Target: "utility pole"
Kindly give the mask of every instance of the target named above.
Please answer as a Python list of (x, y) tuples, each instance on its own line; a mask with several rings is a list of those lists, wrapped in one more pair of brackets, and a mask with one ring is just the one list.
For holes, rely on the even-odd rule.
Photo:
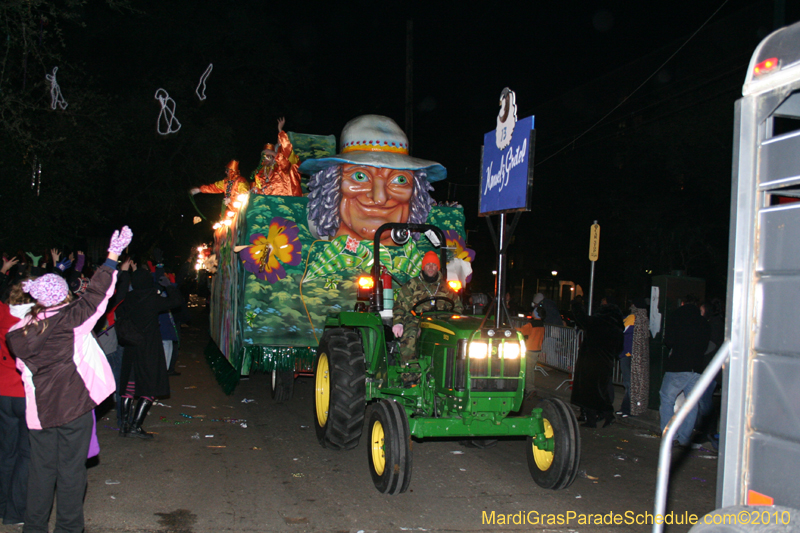
[(773, 31), (779, 29), (785, 25), (785, 0), (774, 0), (773, 13)]
[(409, 19), (406, 25), (406, 83), (405, 106), (405, 132), (407, 136), (409, 144), (409, 153), (412, 153), (413, 141), (413, 21)]

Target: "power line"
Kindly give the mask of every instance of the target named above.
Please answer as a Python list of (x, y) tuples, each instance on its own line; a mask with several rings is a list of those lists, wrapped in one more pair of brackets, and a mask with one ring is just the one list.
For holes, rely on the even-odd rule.
[[(712, 78), (705, 78), (704, 82), (683, 90), (678, 93), (654, 102), (649, 103), (630, 113), (625, 117), (642, 116), (645, 111), (654, 109), (668, 102), (678, 96), (697, 91), (699, 89), (720, 81), (741, 72), (745, 66), (740, 65), (736, 65)], [(638, 129), (647, 125), (654, 123), (691, 108), (697, 105), (714, 99), (732, 90), (730, 87), (716, 91), (713, 95), (695, 99), (669, 111), (643, 119), (642, 121), (633, 125), (631, 129)], [(606, 134), (587, 141), (579, 146), (584, 147), (592, 145), (617, 135), (617, 131), (612, 133)], [(561, 149), (544, 159), (546, 160), (564, 150), (563, 146)], [(575, 139), (569, 142), (567, 146), (572, 145), (575, 149)], [(603, 126), (610, 126), (610, 123)]]
[(600, 119), (571, 141), (555, 152), (543, 160), (538, 162), (533, 166), (539, 166), (548, 160), (566, 149), (576, 141), (585, 135), (601, 123), (636, 93), (659, 72), (716, 16), (716, 14), (727, 4), (728, 0), (724, 0), (723, 2), (701, 26), (649, 76), (637, 87)]

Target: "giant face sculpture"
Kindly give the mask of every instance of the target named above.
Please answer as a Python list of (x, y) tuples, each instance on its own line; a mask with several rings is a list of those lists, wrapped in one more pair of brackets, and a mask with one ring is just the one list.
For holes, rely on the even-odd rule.
[(377, 228), (385, 222), (407, 222), (409, 217), (411, 196), (414, 191), (413, 171), (373, 167), (362, 165), (343, 165), (342, 169), (341, 190), (342, 196), (339, 207), (340, 225), (336, 235), (347, 234), (360, 240), (373, 239)]
[[(341, 153), (331, 157), (304, 161), (300, 167), (300, 171), (311, 174), (308, 214), (310, 224), (321, 237), (351, 236), (359, 240), (372, 240), (378, 228), (386, 222), (424, 223), (433, 201), (428, 193), (433, 189), (428, 182), (444, 179), (446, 171), (439, 163), (413, 158), (408, 155), (408, 142), (404, 133), (390, 118), (366, 114), (349, 122), (343, 130), (341, 140)], [(380, 241), (386, 245), (394, 245), (387, 231)]]

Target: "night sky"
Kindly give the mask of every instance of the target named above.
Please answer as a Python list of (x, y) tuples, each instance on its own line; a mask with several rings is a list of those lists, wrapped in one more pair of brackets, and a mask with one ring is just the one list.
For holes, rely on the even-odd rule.
[[(274, 118), (285, 114), (289, 131), (338, 135), (346, 121), (363, 113), (385, 113), (404, 127), (405, 109), (407, 20), (413, 22), (414, 155), (441, 161), (455, 178), (464, 176), (465, 168), (476, 167), (483, 133), (494, 128), (499, 94), (505, 85), (516, 91), (520, 117), (537, 114), (538, 107), (558, 100), (566, 92), (658, 51), (661, 62), (714, 14), (711, 24), (756, 5), (771, 23), (771, 3), (737, 0), (714, 2), (701, 8), (694, 1), (519, 3), (499, 7), (467, 8), (463, 2), (399, 3), (406, 8), (378, 6), (373, 2), (353, 1), (322, 8), (318, 2), (291, 2), (266, 9), (262, 2), (243, 1), (175, 2), (135, 2), (140, 13), (119, 13), (95, 6), (85, 17), (87, 27), (76, 36), (73, 59), (86, 61), (88, 70), (110, 91), (151, 100), (156, 88), (163, 87), (176, 97), (179, 120), (183, 107), (197, 105), (192, 91), (209, 62), (215, 64), (207, 88), (206, 114), (222, 116), (236, 131), (236, 154), (244, 166), (255, 166), (263, 143), (274, 140)], [(746, 40), (755, 44), (771, 28), (755, 25)], [(630, 76), (642, 82), (658, 64), (652, 62)], [(611, 108), (592, 110), (599, 118)], [(571, 132), (577, 136), (583, 129), (574, 125)], [(679, 56), (672, 65), (688, 60)]]
[[(511, 245), (511, 284), (555, 268), (586, 287), (589, 225), (598, 218), (603, 228), (598, 274), (602, 288), (629, 295), (648, 286), (645, 272), (664, 273), (679, 269), (708, 280), (711, 291), (724, 291), (729, 201), (733, 104), (740, 92), (749, 57), (757, 43), (772, 30), (776, 2), (730, 0), (726, 2), (652, 1), (464, 3), (455, 1), (383, 3), (356, 1), (331, 3), (230, 1), (134, 1), (134, 11), (110, 9), (104, 2), (91, 2), (79, 15), (83, 27), (65, 23), (64, 65), (57, 74), (67, 100), (76, 77), (103, 95), (130, 147), (104, 154), (103, 179), (130, 185), (131, 191), (114, 190), (119, 201), (139, 187), (158, 188), (170, 207), (153, 206), (148, 218), (168, 217), (168, 224), (186, 224), (195, 213), (184, 194), (188, 188), (220, 179), (226, 162), (236, 158), (245, 177), (256, 167), (263, 144), (276, 141), (276, 118), (286, 116), (285, 130), (337, 136), (347, 121), (364, 113), (384, 114), (405, 127), (407, 22), (413, 25), (413, 132), (412, 155), (441, 162), (449, 171), (448, 181), (436, 183), (436, 199), (457, 200), (465, 206), (470, 245), (479, 250), (475, 285), (485, 290), (491, 283), (492, 249), (485, 221), (476, 218), (482, 134), (494, 129), (500, 91), (507, 86), (516, 92), (519, 118), (535, 114), (537, 134), (532, 212), (523, 214), (516, 235), (525, 245)], [(179, 134), (165, 140), (154, 134), (159, 107), (153, 96), (157, 88), (165, 88), (177, 104), (176, 115), (183, 125)], [(656, 233), (688, 219), (707, 229), (694, 249), (666, 253), (666, 241), (687, 241), (683, 228), (665, 236)], [(193, 92), (209, 62), (214, 65), (202, 104)], [(211, 238), (194, 227), (191, 232), (169, 231), (176, 238)], [(213, 213), (219, 198), (198, 198), (199, 209)], [(798, 20), (797, 5), (784, 10), (783, 24)], [(668, 217), (672, 206), (681, 210), (677, 220)], [(157, 194), (139, 201), (156, 202)]]

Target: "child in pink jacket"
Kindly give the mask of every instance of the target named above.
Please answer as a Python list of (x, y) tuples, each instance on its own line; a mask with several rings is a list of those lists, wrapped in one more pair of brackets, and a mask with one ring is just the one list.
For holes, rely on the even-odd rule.
[(23, 289), (38, 302), (21, 321), (13, 326), (6, 337), (8, 347), (17, 359), (17, 367), (21, 371), (26, 395), (26, 416), (30, 435), (31, 451), (28, 484), (28, 497), (23, 529), (25, 533), (46, 532), (56, 490), (57, 504), (56, 531), (81, 533), (84, 528), (83, 501), (87, 480), (85, 462), (88, 454), (94, 419), (92, 410), (115, 390), (115, 382), (107, 360), (92, 334), (92, 329), (105, 310), (108, 301), (114, 291), (118, 256), (130, 242), (133, 232), (126, 226), (112, 236), (107, 260), (94, 274), (83, 297), (73, 302), (65, 279), (53, 274), (48, 274), (23, 284)]

